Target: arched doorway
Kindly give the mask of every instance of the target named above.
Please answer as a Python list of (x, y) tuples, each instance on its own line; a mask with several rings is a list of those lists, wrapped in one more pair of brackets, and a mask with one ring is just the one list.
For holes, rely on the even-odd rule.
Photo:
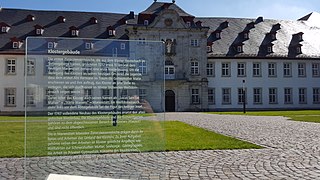
[(165, 111), (168, 112), (175, 112), (175, 95), (174, 91), (170, 90), (167, 90), (165, 93)]

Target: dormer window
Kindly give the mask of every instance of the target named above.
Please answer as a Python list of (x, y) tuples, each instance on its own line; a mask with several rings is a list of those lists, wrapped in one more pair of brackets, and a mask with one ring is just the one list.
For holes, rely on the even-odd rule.
[(85, 44), (85, 49), (87, 50), (91, 50), (93, 47), (93, 43), (87, 42)]
[(223, 30), (224, 29), (228, 27), (229, 27), (229, 22), (227, 21), (225, 21), (221, 23), (220, 26)]
[(57, 44), (56, 42), (48, 42), (47, 45), (48, 49), (52, 49), (56, 48)]
[(144, 25), (147, 26), (149, 25), (149, 20), (144, 20)]
[(272, 43), (268, 45), (267, 46), (267, 53), (273, 53), (273, 44)]
[(43, 35), (44, 29), (43, 27), (39, 25), (35, 25), (34, 28), (35, 26), (35, 34), (38, 35)]
[(107, 27), (108, 35), (111, 36), (115, 36), (116, 32), (114, 28), (112, 26), (108, 26), (110, 27)]
[(187, 27), (191, 27), (191, 22), (189, 21), (186, 22), (187, 26)]
[(98, 22), (97, 18), (93, 17), (91, 18), (90, 19), (90, 23), (93, 24), (97, 24)]
[(17, 49), (21, 48), (22, 44), (22, 41), (15, 37), (13, 37), (12, 39), (11, 37), (12, 47), (13, 49)]
[(73, 26), (72, 25), (69, 29), (70, 31), (70, 35), (73, 37), (79, 36), (79, 29), (77, 27)]
[(239, 53), (243, 52), (243, 45), (237, 45), (236, 47), (237, 49), (238, 54)]
[(305, 33), (301, 32), (293, 35), (293, 39), (294, 39), (299, 42), (303, 41), (303, 34)]
[(1, 32), (2, 33), (8, 33), (9, 29), (10, 31), (11, 26), (3, 22), (1, 24), (0, 22)]
[(297, 46), (296, 47), (296, 53), (298, 54), (302, 54), (301, 46), (303, 45), (299, 45)]
[(271, 40), (276, 40), (277, 38), (276, 37), (276, 33), (272, 33), (270, 34)]
[(35, 20), (35, 16), (31, 15), (28, 15), (27, 17), (27, 21), (34, 21)]
[(248, 38), (249, 40), (249, 32), (243, 32), (243, 39), (247, 40)]
[(58, 22), (63, 23), (67, 22), (66, 21), (66, 18), (64, 16), (60, 16), (57, 18)]
[(281, 24), (279, 23), (275, 24), (274, 24), (272, 28), (274, 31), (280, 30), (281, 28)]
[(208, 45), (207, 46), (207, 53), (213, 52), (212, 51), (212, 46)]
[(253, 22), (251, 22), (247, 24), (247, 28), (250, 29), (254, 28), (255, 27), (255, 23)]

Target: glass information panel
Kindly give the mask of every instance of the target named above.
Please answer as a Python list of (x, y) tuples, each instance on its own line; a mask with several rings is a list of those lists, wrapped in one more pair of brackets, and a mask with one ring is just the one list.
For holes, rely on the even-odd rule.
[(52, 174), (103, 177), (119, 179), (141, 179), (147, 174), (163, 180), (165, 168), (164, 157), (161, 152), (165, 150), (165, 140), (163, 124), (164, 116), (155, 113), (164, 111), (164, 48), (163, 42), (109, 40), (56, 38), (28, 38), (26, 46), (26, 65), (25, 110), (26, 108), (25, 175), (26, 179), (43, 179)]

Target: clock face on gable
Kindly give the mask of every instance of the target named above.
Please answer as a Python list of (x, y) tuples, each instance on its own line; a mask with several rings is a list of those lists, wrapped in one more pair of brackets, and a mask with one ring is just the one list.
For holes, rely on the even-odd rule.
[(167, 18), (167, 20), (166, 18), (164, 22), (166, 26), (172, 26), (173, 22), (173, 20), (169, 18)]

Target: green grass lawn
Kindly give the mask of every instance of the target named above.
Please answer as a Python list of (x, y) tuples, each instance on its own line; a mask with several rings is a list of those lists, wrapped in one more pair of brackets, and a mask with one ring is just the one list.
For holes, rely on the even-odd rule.
[(320, 110), (298, 110), (294, 111), (251, 111), (244, 114), (243, 112), (210, 112), (210, 113), (214, 114), (218, 114), (225, 115), (223, 114), (234, 115), (242, 115), (261, 116), (282, 116), (287, 117), (292, 120), (298, 121), (311, 122), (320, 123)]
[[(48, 151), (48, 133), (61, 132), (104, 132), (121, 131), (144, 130), (141, 139), (141, 146), (137, 152), (162, 151), (188, 150), (221, 149), (233, 149), (256, 148), (261, 148), (259, 146), (229, 137), (214, 133), (200, 128), (194, 127), (178, 121), (163, 121), (165, 122), (142, 120), (137, 123), (133, 121), (132, 123), (122, 123), (119, 119), (119, 123), (117, 127), (112, 126), (112, 121), (108, 120), (101, 124), (96, 124), (86, 125), (82, 130), (48, 130), (48, 121), (43, 117), (36, 117), (34, 120), (27, 123), (27, 156), (46, 156)], [(0, 157), (22, 157), (24, 153), (24, 117), (8, 117), (2, 116), (0, 119)], [(78, 135), (76, 136), (68, 136), (70, 137), (85, 138), (89, 135)], [(60, 147), (66, 148), (73, 145), (61, 145)], [(136, 118), (136, 116), (128, 116), (125, 118)], [(64, 154), (54, 154), (57, 155), (66, 155)], [(89, 151), (94, 149), (86, 149)]]

